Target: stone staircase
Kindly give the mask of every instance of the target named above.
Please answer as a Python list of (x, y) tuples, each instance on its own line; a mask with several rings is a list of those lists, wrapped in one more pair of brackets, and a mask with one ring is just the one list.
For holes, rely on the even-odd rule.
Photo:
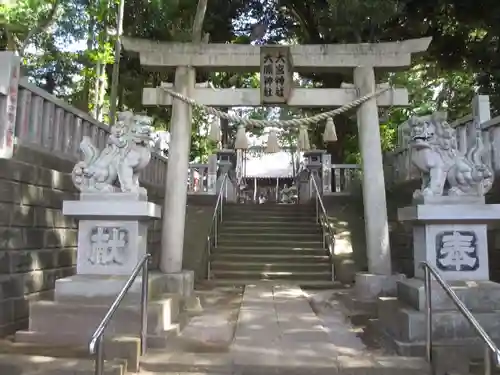
[(311, 206), (293, 205), (264, 204), (262, 205), (228, 205), (224, 206), (223, 221), (219, 230), (217, 247), (212, 250), (210, 262), (210, 274), (212, 281), (217, 284), (234, 285), (246, 284), (261, 280), (269, 280), (277, 282), (290, 281), (302, 286), (317, 287), (332, 287), (332, 267), (328, 253), (323, 244), (321, 229), (315, 218), (315, 208)]

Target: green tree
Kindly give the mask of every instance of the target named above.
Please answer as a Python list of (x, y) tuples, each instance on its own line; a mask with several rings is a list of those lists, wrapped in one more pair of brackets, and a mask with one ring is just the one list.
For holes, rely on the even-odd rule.
[[(446, 109), (454, 119), (470, 111), (470, 99), (475, 91), (491, 95), (494, 111), (500, 108), (500, 96), (495, 95), (500, 87), (500, 58), (498, 53), (500, 30), (496, 17), (500, 4), (489, 0), (480, 7), (473, 1), (440, 0), (281, 0), (272, 2), (260, 0), (210, 0), (202, 30), (209, 34), (211, 43), (275, 43), (282, 42), (307, 44), (375, 42), (432, 36), (433, 40), (428, 53), (420, 59), (411, 71), (378, 77), (383, 81), (389, 80), (395, 84), (408, 87), (412, 104), (409, 108), (381, 110), (383, 145), (386, 150), (394, 147), (395, 127), (411, 113), (424, 114), (436, 109)], [(0, 48), (19, 49), (19, 44), (9, 44), (13, 34), (18, 41), (24, 41), (29, 30), (38, 29), (29, 39), (30, 47), (25, 54), (26, 73), (40, 86), (85, 110), (106, 107), (112, 60), (110, 47), (114, 37), (108, 25), (115, 25), (117, 1), (97, 0), (18, 0), (14, 6), (2, 7), (0, 14)], [(125, 6), (124, 35), (163, 41), (190, 41), (198, 0), (154, 0), (150, 2), (128, 0)], [(123, 52), (120, 65), (119, 108), (146, 112), (155, 117), (158, 128), (168, 128), (170, 112), (160, 108), (142, 108), (140, 88), (157, 86), (161, 81), (173, 81), (172, 72), (149, 72), (142, 69), (137, 57)], [(335, 118), (339, 142), (326, 145), (334, 161), (340, 162), (357, 158), (357, 132), (353, 112)], [(257, 76), (232, 73), (214, 74), (199, 71), (197, 81), (211, 81), (215, 88), (259, 86)], [(328, 73), (312, 73), (300, 77), (298, 84), (304, 87), (339, 87), (340, 83), (353, 81), (350, 74)], [(192, 158), (200, 158), (208, 143), (202, 141), (207, 119), (201, 114), (194, 117)], [(321, 136), (325, 124), (318, 124), (309, 129), (311, 142), (318, 147), (324, 147)], [(88, 42), (84, 51), (67, 52), (63, 46), (83, 39)], [(235, 124), (223, 124), (225, 138), (234, 138)], [(243, 114), (250, 117), (265, 118), (267, 112), (258, 108)], [(310, 115), (326, 109), (294, 111), (296, 117)], [(296, 134), (288, 134), (287, 142), (293, 142)], [(254, 129), (258, 136), (262, 129)]]

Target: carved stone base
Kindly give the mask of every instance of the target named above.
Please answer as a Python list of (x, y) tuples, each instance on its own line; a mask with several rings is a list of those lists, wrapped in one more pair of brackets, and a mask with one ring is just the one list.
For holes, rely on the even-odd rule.
[(160, 218), (160, 206), (149, 202), (144, 195), (132, 193), (110, 193), (104, 194), (98, 193), (92, 194), (81, 194), (81, 201), (64, 201), (63, 206), (63, 214), (79, 218), (77, 261), (77, 275), (130, 275), (137, 264), (147, 251), (147, 234), (149, 218)]
[(444, 205), (459, 204), (463, 205), (464, 204), (485, 204), (485, 200), (484, 196), (421, 196), (423, 197), (414, 198), (412, 203), (416, 205), (423, 204)]
[[(72, 302), (87, 305), (96, 304), (101, 305), (101, 304), (110, 306), (125, 284), (129, 276), (89, 275), (75, 275), (68, 277), (56, 280), (54, 298), (55, 302)], [(152, 271), (149, 276), (148, 285), (149, 300), (154, 300), (159, 298), (168, 291), (166, 286), (169, 280), (167, 276), (161, 273)], [(140, 304), (142, 287), (142, 277), (139, 275), (134, 282), (125, 297), (122, 304), (132, 304), (137, 306)]]
[(147, 235), (148, 227), (147, 223), (136, 220), (82, 220), (79, 222), (78, 237), (77, 268), (77, 274), (126, 275), (130, 275), (137, 264), (146, 253), (147, 243)]
[(418, 278), (424, 278), (424, 271), (420, 266), (421, 261), (425, 261), (436, 267), (446, 280), (489, 280), (489, 274), (487, 236), (487, 224), (426, 224), (424, 225), (415, 225), (413, 229), (414, 259), (414, 275)]
[(489, 280), (489, 269), (487, 239), (487, 223), (500, 218), (500, 205), (476, 203), (482, 201), (482, 197), (463, 197), (461, 201), (456, 197), (426, 197), (423, 204), (398, 209), (398, 218), (402, 221), (409, 221), (413, 223), (413, 245), (415, 277), (420, 278), (424, 276), (420, 263), (424, 260), (437, 268), (444, 280)]

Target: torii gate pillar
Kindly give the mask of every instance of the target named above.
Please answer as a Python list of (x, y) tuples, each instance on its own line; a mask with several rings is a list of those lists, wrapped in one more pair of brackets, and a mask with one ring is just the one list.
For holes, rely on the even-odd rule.
[[(362, 161), (362, 179), (365, 222), (366, 246), (369, 272), (378, 275), (391, 275), (391, 260), (385, 186), (378, 111), (376, 99), (370, 99), (361, 105), (357, 112), (358, 131)], [(354, 71), (354, 83), (358, 90), (361, 97), (375, 91), (375, 77), (373, 67), (356, 67)]]
[[(183, 280), (182, 269), (184, 236), (187, 195), (187, 186), (192, 120), (192, 109), (190, 105), (175, 98), (173, 104), (170, 130), (171, 138), (169, 148), (168, 166), (165, 184), (165, 191), (163, 215), (161, 245), (160, 270), (165, 273), (180, 276)], [(185, 67), (177, 67), (175, 75), (175, 91), (188, 97), (190, 96), (190, 89), (195, 87), (195, 73), (193, 68)]]

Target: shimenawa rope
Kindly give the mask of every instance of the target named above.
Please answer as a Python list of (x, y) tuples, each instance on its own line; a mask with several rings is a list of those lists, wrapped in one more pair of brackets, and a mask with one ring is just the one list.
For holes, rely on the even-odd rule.
[(386, 87), (363, 96), (339, 108), (316, 115), (299, 119), (281, 120), (268, 120), (246, 119), (236, 115), (221, 111), (215, 108), (198, 103), (194, 100), (164, 86), (160, 86), (161, 89), (173, 97), (215, 116), (226, 119), (232, 122), (244, 125), (246, 127), (256, 126), (261, 127), (276, 127), (293, 126), (298, 127), (303, 126), (314, 125), (318, 123), (334, 116), (345, 112), (360, 105), (369, 100), (382, 94), (387, 91), (393, 89), (390, 87)]

